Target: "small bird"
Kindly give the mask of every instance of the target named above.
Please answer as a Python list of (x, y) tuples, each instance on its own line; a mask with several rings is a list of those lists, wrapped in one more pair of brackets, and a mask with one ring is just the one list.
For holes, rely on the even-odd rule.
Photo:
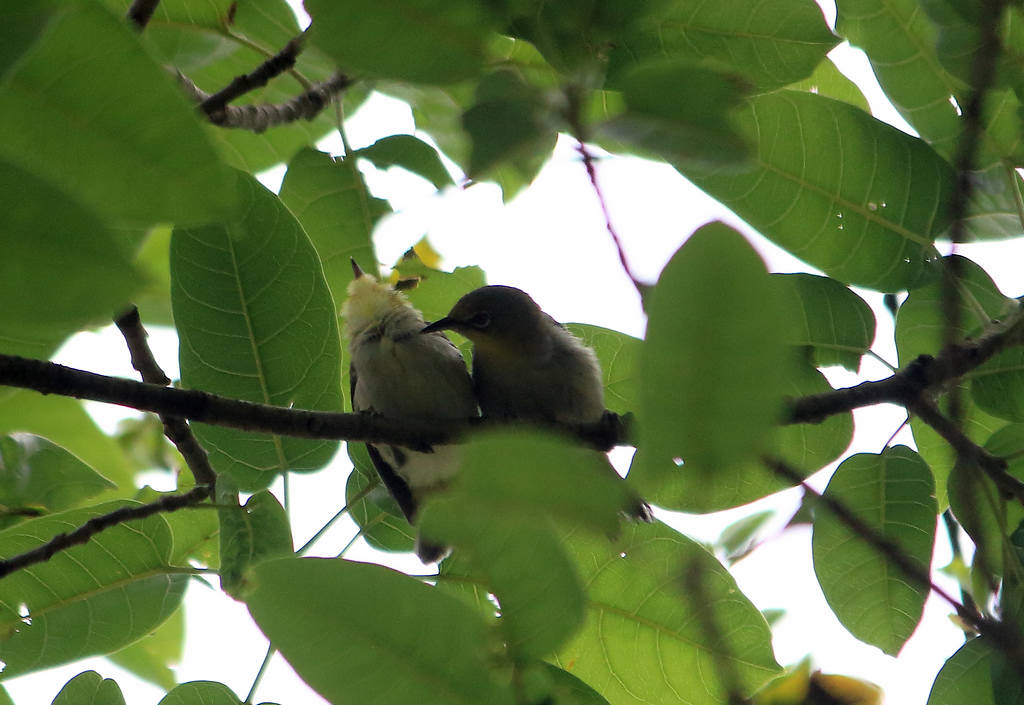
[[(421, 421), (465, 420), (480, 415), (470, 377), (460, 352), (442, 332), (420, 335), (425, 323), (421, 313), (411, 305), (401, 291), (364, 273), (353, 259), (354, 280), (349, 284), (342, 310), (351, 359), (350, 370), (351, 399), (354, 411), (376, 413), (390, 418)], [(367, 449), (380, 478), (410, 523), (415, 521), (419, 505), (426, 494), (445, 485), (456, 473), (460, 465), (459, 449), (453, 445), (436, 445), (426, 452), (389, 445), (367, 444)], [(425, 564), (439, 560), (447, 551), (446, 547), (417, 539), (416, 553)]]
[[(445, 317), (425, 327), (422, 332), (430, 334), (443, 330), (454, 330), (473, 342), (472, 376), (478, 403), (484, 417), (573, 425), (599, 423), (605, 418), (602, 373), (595, 352), (540, 308), (528, 294), (515, 287), (491, 285), (479, 288), (463, 296)], [(647, 521), (652, 519), (650, 507), (638, 497), (629, 515)]]

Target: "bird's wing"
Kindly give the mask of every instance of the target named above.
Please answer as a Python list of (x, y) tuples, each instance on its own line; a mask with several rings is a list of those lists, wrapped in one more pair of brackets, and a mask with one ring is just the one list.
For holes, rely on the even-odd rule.
[[(406, 519), (411, 523), (416, 512), (417, 506), (409, 485), (399, 476), (395, 470), (382, 456), (374, 444), (365, 443), (371, 461), (385, 487), (396, 502)], [(354, 365), (350, 365), (349, 371), (350, 385), (350, 398), (353, 411), (363, 411), (356, 405), (356, 392), (358, 381), (357, 371)]]

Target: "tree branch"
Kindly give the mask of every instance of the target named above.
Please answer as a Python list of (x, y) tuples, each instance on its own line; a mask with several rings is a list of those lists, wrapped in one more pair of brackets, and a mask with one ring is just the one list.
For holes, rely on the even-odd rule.
[(972, 371), (1006, 348), (1024, 343), (1024, 309), (1019, 307), (1005, 322), (998, 322), (978, 339), (959, 342), (948, 346), (937, 356), (922, 355), (893, 375), (883, 380), (862, 383), (851, 387), (799, 398), (790, 403), (784, 423), (818, 423), (833, 415), (880, 403), (893, 403), (906, 406), (915, 402), (927, 391), (936, 390)]
[(227, 104), (247, 93), (267, 85), (270, 80), (294, 67), (298, 55), (302, 49), (304, 35), (300, 34), (289, 41), (284, 48), (250, 73), (237, 76), (226, 87), (214, 94), (207, 96), (200, 104), (200, 108), (214, 123), (218, 125), (218, 115), (222, 114)]
[[(191, 472), (196, 484), (209, 486), (212, 492), (216, 482), (216, 474), (211, 465), (206, 451), (198, 442), (184, 418), (161, 413), (159, 417), (164, 427), (164, 433), (180, 452)], [(171, 381), (159, 366), (146, 340), (147, 334), (141, 322), (138, 310), (134, 305), (129, 311), (115, 319), (115, 323), (124, 337), (131, 356), (132, 365), (140, 374), (144, 382), (165, 386)]]
[[(316, 84), (304, 93), (288, 101), (278, 104), (263, 103), (238, 106), (225, 106), (215, 114), (206, 116), (212, 123), (225, 128), (247, 129), (259, 133), (270, 127), (286, 124), (300, 120), (312, 120), (341, 92), (354, 82), (344, 74), (338, 73), (325, 81)], [(194, 101), (201, 104), (212, 96), (199, 88), (181, 72), (177, 72), (177, 77), (181, 86)]]
[(199, 503), (210, 495), (210, 487), (203, 485), (194, 488), (183, 494), (169, 495), (153, 502), (141, 505), (121, 507), (109, 513), (91, 518), (84, 524), (71, 532), (58, 534), (46, 543), (31, 550), (7, 559), (0, 559), (0, 579), (17, 570), (49, 560), (58, 552), (74, 546), (83, 544), (100, 532), (127, 521), (146, 518), (156, 514), (176, 511)]

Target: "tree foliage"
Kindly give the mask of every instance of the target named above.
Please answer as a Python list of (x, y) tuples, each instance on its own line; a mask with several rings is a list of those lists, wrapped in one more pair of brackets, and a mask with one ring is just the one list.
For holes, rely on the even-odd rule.
[[(593, 325), (573, 328), (601, 357), (609, 407), (632, 422), (590, 431), (605, 444), (637, 448), (627, 480), (657, 508), (698, 512), (735, 508), (835, 469), (822, 495), (805, 486), (817, 581), (835, 616), (858, 639), (896, 654), (921, 622), (925, 597), (939, 591), (968, 636), (934, 681), (930, 705), (1017, 703), (1024, 691), (1024, 403), (1024, 314), (980, 266), (961, 256), (940, 256), (949, 243), (1024, 235), (1020, 169), (1024, 164), (1024, 8), (1006, 0), (838, 0), (835, 29), (812, 0), (659, 0), (553, 3), (536, 0), (306, 0), (312, 26), (303, 32), (285, 0), (50, 0), (9, 4), (0, 11), (0, 459), (0, 680), (102, 654), (168, 691), (161, 704), (239, 703), (238, 694), (212, 680), (177, 684), (169, 667), (182, 652), (182, 598), (195, 574), (215, 575), (303, 679), (332, 703), (657, 704), (877, 702), (871, 685), (779, 666), (768, 621), (739, 590), (726, 565), (756, 533), (762, 515), (751, 515), (709, 548), (662, 523), (623, 523), (622, 488), (595, 470), (597, 455), (571, 435), (504, 427), (468, 433), (461, 475), (422, 512), (421, 525), (455, 547), (430, 579), (343, 558), (311, 558), (293, 545), (289, 512), (267, 489), (283, 475), (322, 470), (345, 440), (352, 468), (343, 504), (369, 544), (383, 552), (410, 551), (416, 531), (382, 490), (360, 440), (422, 446), (466, 431), (465, 427), (413, 427), (347, 412), (347, 354), (337, 314), (351, 276), (348, 259), (375, 267), (374, 230), (393, 205), (369, 191), (358, 163), (402, 168), (442, 189), (492, 180), (509, 201), (531, 184), (561, 134), (574, 138), (598, 196), (595, 150), (665, 162), (819, 274), (772, 274), (743, 235), (716, 221), (685, 237), (655, 284), (638, 284), (649, 320), (645, 340)], [(45, 362), (67, 338), (117, 317), (145, 385), (92, 376)], [(381, 135), (376, 144), (330, 156), (315, 147), (375, 90), (409, 103), (419, 135)], [(408, 297), (432, 320), (486, 279), (477, 267), (445, 272), (421, 242), (387, 274), (421, 281)], [(820, 368), (856, 370), (875, 345), (876, 314), (851, 286), (891, 295), (900, 368), (889, 379), (833, 390)], [(849, 455), (853, 410), (882, 402), (901, 404), (910, 416), (915, 444)], [(902, 132), (872, 116), (863, 95), (825, 56), (844, 39), (864, 50), (887, 97), (917, 134)], [(942, 513), (976, 545), (957, 596), (938, 590), (928, 574)], [(169, 388), (125, 310), (135, 302), (145, 324), (174, 326), (180, 345), (181, 392)], [(117, 683), (85, 670), (55, 696), (60, 705), (124, 702)], [(104, 434), (73, 397), (124, 404), (160, 415)], [(154, 467), (180, 470), (174, 494), (135, 489), (138, 476)], [(282, 162), (288, 168), (279, 194), (261, 185), (255, 174)]]

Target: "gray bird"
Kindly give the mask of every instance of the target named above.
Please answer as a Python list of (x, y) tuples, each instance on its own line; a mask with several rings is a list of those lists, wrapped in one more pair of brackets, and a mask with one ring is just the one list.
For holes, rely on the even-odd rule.
[[(342, 310), (351, 359), (350, 376), (352, 406), (355, 411), (370, 412), (391, 418), (424, 421), (465, 420), (479, 415), (471, 379), (461, 354), (443, 333), (421, 334), (425, 324), (421, 313), (412, 306), (401, 292), (363, 272), (353, 259), (352, 264), (355, 279), (349, 284)], [(453, 445), (435, 445), (427, 452), (388, 445), (367, 444), (367, 450), (380, 478), (410, 523), (414, 523), (419, 505), (426, 494), (443, 486), (454, 476), (460, 465), (460, 449)], [(426, 563), (440, 560), (447, 548), (417, 539), (417, 555)]]
[[(602, 372), (595, 353), (578, 338), (542, 310), (527, 293), (514, 287), (493, 285), (479, 288), (463, 296), (445, 317), (424, 328), (423, 333), (430, 334), (443, 330), (454, 330), (473, 342), (472, 374), (475, 392), (483, 416), (570, 425), (598, 423), (605, 417)], [(650, 507), (638, 497), (629, 515), (645, 520), (651, 520)]]

